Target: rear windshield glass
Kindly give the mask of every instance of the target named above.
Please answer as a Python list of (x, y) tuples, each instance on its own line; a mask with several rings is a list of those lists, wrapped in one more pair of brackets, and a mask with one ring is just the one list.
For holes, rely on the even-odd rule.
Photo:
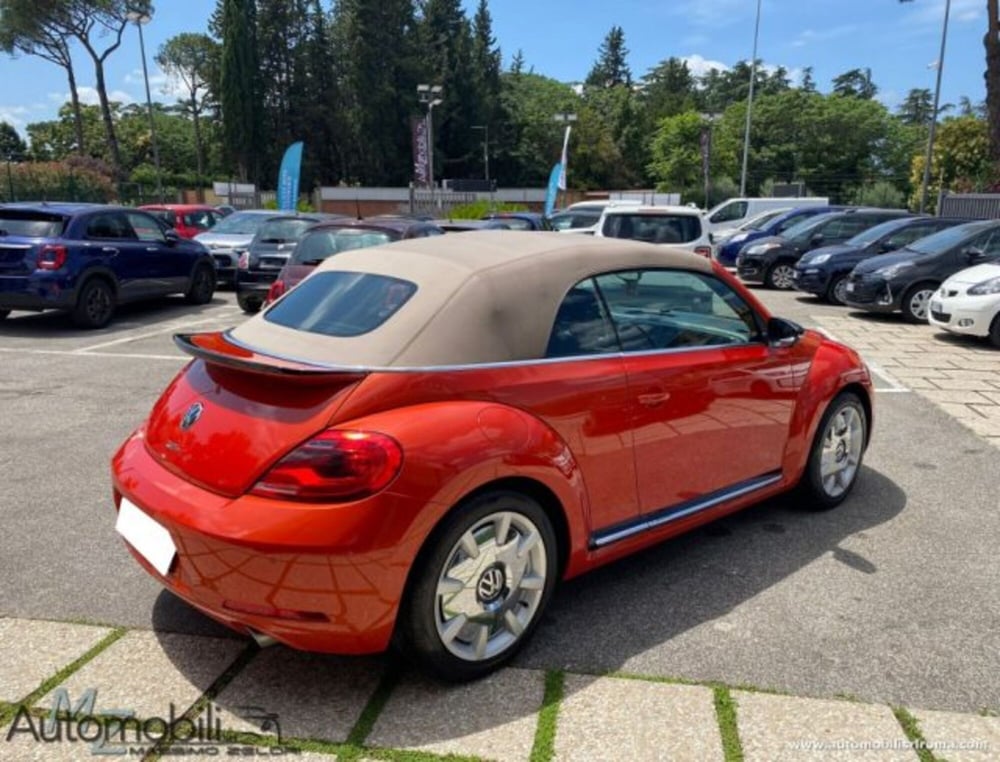
[(396, 236), (383, 231), (353, 228), (343, 228), (341, 229), (325, 229), (307, 234), (299, 243), (290, 259), (290, 264), (318, 264), (331, 255), (348, 250), (366, 248), (385, 244), (395, 240)]
[(226, 217), (217, 224), (213, 230), (214, 233), (236, 235), (254, 235), (258, 230), (269, 218), (266, 214), (259, 214), (243, 212), (238, 212)]
[(177, 218), (175, 212), (171, 210), (150, 210), (143, 210), (164, 222), (170, 227), (176, 226), (177, 222)]
[(269, 221), (260, 227), (257, 235), (260, 243), (283, 243), (295, 241), (310, 227), (316, 224), (317, 220), (309, 219), (279, 219)]
[(655, 214), (627, 214), (617, 213), (606, 216), (602, 232), (605, 237), (622, 238), (664, 244), (688, 243), (699, 238), (701, 234), (701, 226), (699, 218), (695, 215)]
[(317, 273), (306, 279), (265, 313), (264, 319), (272, 323), (299, 330), (335, 337), (351, 337), (365, 334), (379, 327), (404, 305), (417, 290), (416, 284), (402, 279), (367, 273), (329, 271)]
[(59, 237), (63, 231), (65, 223), (64, 218), (27, 212), (16, 212), (12, 210), (0, 211), (0, 236), (40, 237)]
[(591, 227), (597, 224), (600, 218), (600, 211), (571, 211), (557, 214), (550, 219), (550, 225), (553, 230), (578, 229)]

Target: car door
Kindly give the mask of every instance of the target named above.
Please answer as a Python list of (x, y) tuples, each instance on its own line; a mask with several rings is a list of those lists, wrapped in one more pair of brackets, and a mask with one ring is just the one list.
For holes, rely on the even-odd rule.
[(149, 269), (144, 249), (138, 241), (124, 214), (118, 211), (106, 211), (95, 214), (88, 218), (84, 234), (85, 240), (83, 246), (90, 267), (96, 266), (105, 268), (113, 273), (117, 282), (118, 298), (120, 302), (144, 297), (148, 292)]
[(190, 258), (181, 254), (177, 256), (169, 245), (162, 229), (150, 215), (137, 211), (130, 211), (125, 214), (146, 259), (145, 264), (147, 275), (149, 294), (168, 294), (182, 290), (190, 276), (191, 266)]
[(766, 344), (760, 319), (732, 287), (715, 276), (691, 271), (649, 269), (603, 275), (596, 279), (621, 341), (632, 404), (633, 448), (641, 513), (686, 516), (711, 496), (745, 492), (778, 481), (795, 400), (808, 372), (808, 361), (796, 347), (778, 348)]

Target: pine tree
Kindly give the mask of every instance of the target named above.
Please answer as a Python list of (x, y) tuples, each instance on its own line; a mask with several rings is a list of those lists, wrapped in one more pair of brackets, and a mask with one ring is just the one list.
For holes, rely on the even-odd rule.
[(631, 86), (632, 82), (631, 72), (627, 62), (628, 51), (625, 46), (624, 31), (620, 26), (613, 26), (599, 48), (598, 58), (586, 80), (586, 84), (590, 86), (608, 88), (620, 85)]
[(222, 41), (220, 97), (223, 127), (223, 144), (241, 179), (259, 182), (260, 116), (261, 110), (256, 41), (256, 11), (253, 0), (222, 0), (221, 28)]

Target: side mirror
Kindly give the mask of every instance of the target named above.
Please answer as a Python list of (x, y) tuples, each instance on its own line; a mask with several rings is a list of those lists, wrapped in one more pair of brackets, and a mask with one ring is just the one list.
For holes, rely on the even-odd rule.
[(878, 244), (877, 249), (878, 253), (883, 254), (895, 250), (896, 247), (892, 244), (886, 241), (884, 241)]
[(772, 316), (768, 322), (767, 327), (767, 337), (768, 343), (771, 347), (782, 348), (790, 347), (796, 344), (804, 332), (804, 328), (800, 325), (789, 320)]
[(173, 246), (181, 241), (181, 237), (176, 230), (172, 229), (164, 232), (164, 237), (168, 246)]
[(813, 247), (817, 247), (821, 245), (825, 239), (824, 235), (821, 233), (815, 233), (810, 239), (810, 245)]
[(967, 261), (971, 264), (981, 261), (986, 258), (985, 250), (971, 246), (964, 249), (963, 253), (965, 254)]

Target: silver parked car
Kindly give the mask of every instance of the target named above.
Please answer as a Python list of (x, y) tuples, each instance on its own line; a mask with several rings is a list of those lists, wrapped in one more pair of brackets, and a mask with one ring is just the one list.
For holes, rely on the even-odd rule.
[(196, 236), (195, 240), (201, 243), (208, 248), (216, 264), (218, 282), (233, 285), (238, 261), (241, 254), (248, 249), (260, 227), (268, 220), (287, 215), (287, 212), (280, 212), (276, 210), (245, 210), (236, 212), (222, 219), (211, 230)]

